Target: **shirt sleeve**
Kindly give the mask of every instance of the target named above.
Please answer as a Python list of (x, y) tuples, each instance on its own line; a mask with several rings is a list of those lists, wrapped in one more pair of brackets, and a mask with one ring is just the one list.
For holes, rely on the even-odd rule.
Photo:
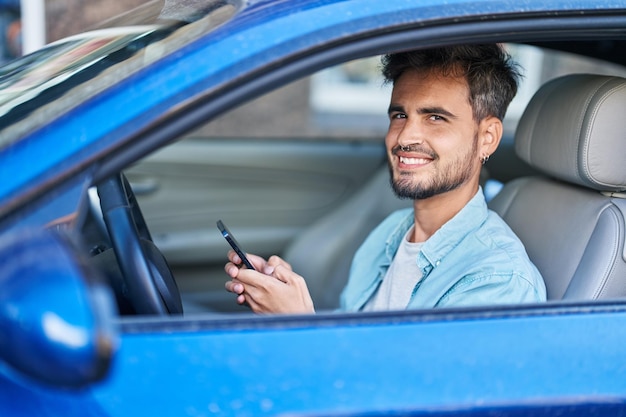
[(440, 298), (435, 307), (452, 307), (507, 304), (532, 303), (536, 303), (545, 301), (545, 295), (527, 279), (521, 275), (516, 273), (504, 274), (496, 274), (476, 276), (471, 275), (462, 278)]

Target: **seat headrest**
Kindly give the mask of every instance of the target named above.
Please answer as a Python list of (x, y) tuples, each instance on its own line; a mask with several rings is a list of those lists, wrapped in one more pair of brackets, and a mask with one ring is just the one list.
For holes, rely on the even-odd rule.
[(521, 118), (516, 132), (515, 143), (516, 152), (525, 161), (538, 170), (562, 180), (601, 191), (609, 191), (613, 192), (626, 190), (626, 79), (616, 77), (585, 74), (576, 74), (560, 77), (547, 83), (539, 89), (530, 102)]

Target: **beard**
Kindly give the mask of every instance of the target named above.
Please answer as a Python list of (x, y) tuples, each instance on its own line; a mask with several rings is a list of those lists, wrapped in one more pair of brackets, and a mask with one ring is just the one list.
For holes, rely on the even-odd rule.
[[(439, 166), (440, 161), (439, 155), (432, 151), (425, 152), (432, 157), (435, 171), (429, 178), (422, 180), (414, 180), (412, 171), (397, 172), (395, 174), (391, 159), (394, 157), (389, 156), (390, 183), (396, 196), (402, 199), (421, 200), (425, 199), (454, 190), (468, 181), (474, 174), (475, 164), (478, 157), (477, 153), (478, 149), (478, 137), (476, 133), (474, 137), (472, 147), (469, 151), (461, 155), (457, 155), (455, 159), (443, 165)], [(400, 149), (398, 145), (392, 149), (391, 155), (395, 155)], [(416, 151), (424, 152), (422, 148), (415, 147)]]

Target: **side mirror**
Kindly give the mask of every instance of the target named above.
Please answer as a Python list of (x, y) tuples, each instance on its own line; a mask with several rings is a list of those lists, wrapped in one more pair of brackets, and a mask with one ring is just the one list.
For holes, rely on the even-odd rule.
[(51, 385), (62, 387), (80, 387), (101, 379), (106, 375), (113, 354), (118, 343), (117, 336), (112, 324), (115, 310), (112, 294), (97, 276), (97, 271), (84, 263), (68, 237), (53, 231), (41, 230), (35, 232), (9, 236), (0, 240), (0, 359), (20, 374)]

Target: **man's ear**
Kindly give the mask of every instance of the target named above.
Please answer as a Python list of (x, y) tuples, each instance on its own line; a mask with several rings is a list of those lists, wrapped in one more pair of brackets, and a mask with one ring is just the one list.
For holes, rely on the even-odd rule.
[(479, 126), (479, 145), (480, 155), (492, 155), (496, 150), (499, 145), (503, 132), (503, 125), (501, 120), (494, 116), (489, 116), (482, 120)]

